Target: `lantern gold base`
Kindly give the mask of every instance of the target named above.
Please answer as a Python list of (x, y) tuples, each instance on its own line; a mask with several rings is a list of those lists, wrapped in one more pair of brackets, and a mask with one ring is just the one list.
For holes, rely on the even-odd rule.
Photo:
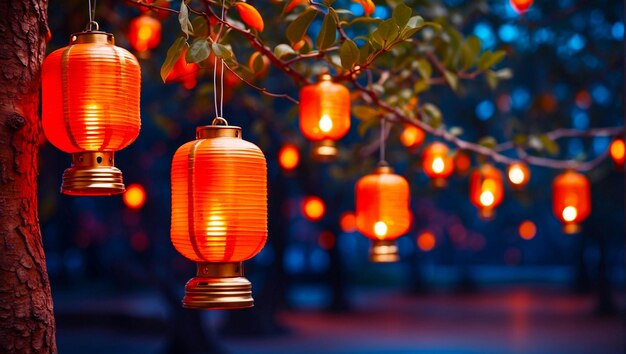
[(225, 263), (207, 263), (197, 263), (197, 276), (189, 280), (185, 287), (185, 295), (182, 302), (184, 308), (212, 310), (225, 309), (249, 308), (254, 306), (254, 301), (252, 297), (252, 287), (250, 282), (243, 275), (243, 265), (241, 262)]
[(480, 209), (479, 210), (479, 215), (481, 219), (486, 220), (492, 220), (495, 214), (494, 209), (490, 208), (482, 208)]
[(61, 189), (61, 193), (74, 196), (107, 196), (124, 193), (125, 189), (122, 172), (114, 166), (114, 152), (82, 152), (72, 154), (72, 166), (64, 171)]
[(434, 188), (441, 189), (445, 188), (447, 185), (447, 180), (444, 178), (438, 177), (434, 177), (433, 179), (432, 177), (431, 183)]
[(334, 141), (329, 139), (318, 141), (313, 142), (312, 155), (313, 159), (320, 162), (328, 162), (333, 161), (337, 158), (338, 150)]
[(567, 223), (563, 226), (563, 230), (565, 234), (575, 234), (580, 233), (581, 229), (580, 224), (576, 223)]
[(395, 241), (374, 240), (370, 249), (369, 260), (374, 263), (389, 263), (398, 262), (399, 260), (398, 248)]

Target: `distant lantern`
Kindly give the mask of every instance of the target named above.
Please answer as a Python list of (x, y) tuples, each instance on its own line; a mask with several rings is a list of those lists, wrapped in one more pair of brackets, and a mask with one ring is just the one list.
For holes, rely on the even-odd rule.
[(422, 162), (423, 169), (425, 173), (431, 180), (434, 187), (438, 188), (442, 188), (446, 186), (446, 179), (454, 172), (454, 162), (452, 156), (449, 155), (449, 150), (447, 146), (440, 142), (434, 142), (424, 150)]
[(340, 225), (343, 232), (350, 233), (354, 232), (356, 229), (356, 220), (354, 212), (348, 211), (349, 212), (344, 212), (340, 217)]
[(304, 199), (302, 205), (302, 211), (304, 216), (308, 219), (312, 221), (317, 221), (322, 219), (325, 213), (325, 205), (322, 199), (316, 196), (309, 196)]
[(61, 192), (68, 195), (99, 196), (123, 193), (125, 188), (121, 171), (114, 166), (114, 152), (122, 149), (131, 144), (139, 134), (140, 126), (140, 88), (141, 80), (140, 67), (136, 58), (128, 51), (114, 45), (114, 38), (112, 34), (98, 31), (97, 26), (95, 31), (91, 30), (71, 35), (69, 46), (54, 51), (44, 61), (42, 69), (42, 124), (45, 135), (52, 144), (65, 152), (72, 154), (72, 166), (64, 171)]
[(519, 226), (518, 231), (521, 238), (525, 240), (530, 240), (534, 238), (536, 234), (537, 229), (535, 223), (529, 220), (524, 220)]
[(160, 44), (161, 38), (161, 23), (156, 19), (148, 15), (140, 15), (140, 16), (132, 20), (129, 25), (128, 38), (129, 42), (134, 49), (140, 53), (144, 53), (155, 48)]
[(507, 175), (509, 183), (516, 189), (521, 189), (529, 183), (530, 179), (530, 171), (526, 164), (522, 162), (516, 162), (509, 165), (507, 169)]
[(242, 262), (255, 256), (263, 247), (267, 238), (267, 170), (265, 157), (257, 146), (242, 139), (241, 127), (215, 124), (224, 120), (217, 118), (212, 125), (197, 128), (196, 139), (181, 146), (174, 155), (171, 172), (172, 186), (172, 201), (171, 240), (177, 251), (187, 258), (197, 263), (197, 275), (186, 284), (183, 307), (201, 309), (227, 309), (252, 307), (251, 284), (244, 276)]
[(591, 197), (590, 184), (587, 178), (583, 175), (572, 170), (568, 170), (554, 179), (552, 187), (553, 199), (553, 211), (555, 215), (564, 225), (564, 232), (568, 234), (578, 233), (580, 230), (580, 223), (586, 219), (589, 215), (591, 210)]
[(172, 68), (171, 72), (170, 72), (165, 81), (168, 83), (173, 82), (180, 82), (185, 89), (190, 90), (194, 88), (197, 84), (200, 67), (197, 63), (187, 63), (185, 57), (186, 51), (185, 49)]
[(393, 173), (393, 169), (386, 165), (380, 165), (373, 173), (363, 177), (356, 183), (356, 225), (358, 230), (373, 241), (370, 256), (371, 262), (395, 262), (399, 259), (397, 246), (395, 240), (407, 232), (411, 221), (411, 216), (409, 204), (410, 198), (409, 184), (404, 177)]
[(430, 251), (434, 249), (436, 245), (436, 238), (434, 234), (432, 232), (428, 231), (423, 231), (417, 238), (417, 244), (418, 246), (421, 251), (426, 252)]
[(300, 155), (297, 146), (290, 144), (285, 144), (280, 148), (278, 155), (279, 163), (282, 169), (286, 171), (290, 171), (295, 169), (298, 165), (300, 159)]
[(471, 159), (467, 152), (458, 149), (454, 156), (454, 168), (456, 173), (462, 176), (466, 175), (469, 170), (471, 167)]
[(346, 135), (350, 127), (350, 92), (345, 86), (332, 82), (332, 77), (324, 73), (318, 83), (305, 86), (300, 90), (300, 128), (304, 136), (313, 142), (313, 157), (320, 161), (334, 160), (338, 152), (334, 142)]
[(610, 144), (610, 154), (613, 161), (617, 169), (624, 169), (624, 164), (626, 152), (625, 143), (623, 138), (617, 138)]
[(498, 169), (489, 164), (484, 164), (473, 172), (470, 178), (470, 199), (473, 205), (474, 205), (478, 208), (480, 216), (485, 219), (493, 217), (495, 208), (502, 202), (504, 193), (503, 181), (502, 175)]
[(145, 203), (146, 199), (146, 195), (145, 190), (140, 184), (130, 184), (126, 190), (123, 195), (123, 200), (126, 206), (131, 209), (138, 209), (142, 208)]
[(512, 7), (516, 12), (521, 14), (527, 12), (532, 5), (534, 0), (510, 0), (510, 4)]
[(406, 148), (412, 149), (417, 147), (421, 145), (425, 138), (425, 132), (420, 128), (414, 125), (406, 124), (400, 136), (400, 140), (403, 146), (408, 147)]

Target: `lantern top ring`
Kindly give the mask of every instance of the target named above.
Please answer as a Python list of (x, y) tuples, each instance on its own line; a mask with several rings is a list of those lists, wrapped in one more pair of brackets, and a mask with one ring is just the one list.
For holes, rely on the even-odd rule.
[(207, 125), (205, 126), (201, 126), (196, 128), (196, 139), (205, 139), (225, 137), (236, 138), (242, 139), (242, 135), (241, 128), (237, 126), (219, 125)]
[(71, 35), (70, 40), (70, 45), (79, 44), (94, 43), (109, 44), (114, 45), (115, 43), (113, 34), (105, 32), (99, 31), (85, 31), (83, 32), (75, 33)]
[(227, 126), (228, 126), (228, 124), (227, 120), (221, 117), (218, 117), (214, 118), (211, 124), (211, 125), (216, 126), (221, 124), (218, 123), (222, 123), (222, 125)]
[(93, 27), (95, 26), (95, 31), (99, 31), (99, 24), (95, 21), (90, 21), (86, 26), (85, 31), (94, 31)]

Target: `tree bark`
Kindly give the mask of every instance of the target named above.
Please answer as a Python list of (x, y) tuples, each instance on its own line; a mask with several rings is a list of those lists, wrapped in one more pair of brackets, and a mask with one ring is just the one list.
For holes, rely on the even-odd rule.
[(41, 65), (45, 54), (46, 39), (49, 33), (47, 25), (47, 0), (16, 1), (0, 0), (0, 101), (0, 345), (0, 353), (56, 353), (55, 326), (50, 288), (43, 249), (37, 210), (37, 156), (40, 137), (40, 126), (38, 116)]

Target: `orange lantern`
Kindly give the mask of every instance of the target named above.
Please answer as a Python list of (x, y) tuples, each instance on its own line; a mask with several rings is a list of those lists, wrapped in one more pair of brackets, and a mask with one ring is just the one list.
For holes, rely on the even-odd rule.
[(411, 149), (415, 148), (422, 144), (425, 138), (425, 132), (417, 126), (406, 124), (400, 136), (400, 140), (403, 145), (408, 148)]
[(302, 211), (304, 215), (308, 220), (313, 221), (318, 221), (322, 219), (325, 213), (325, 205), (322, 199), (316, 196), (309, 196), (304, 199), (302, 205)]
[(263, 247), (267, 238), (267, 170), (265, 158), (259, 147), (241, 138), (241, 127), (214, 124), (218, 121), (227, 122), (219, 117), (212, 125), (197, 128), (196, 139), (181, 146), (174, 155), (171, 172), (172, 184), (172, 206), (171, 239), (176, 250), (189, 259), (197, 263), (197, 275), (186, 284), (183, 307), (202, 309), (224, 309), (250, 307), (254, 304), (251, 294), (251, 284), (243, 275), (242, 262), (255, 256)]
[(610, 144), (610, 154), (613, 161), (617, 169), (623, 169), (625, 160), (626, 150), (625, 143), (623, 138), (617, 138)]
[(155, 48), (159, 45), (161, 38), (161, 24), (159, 21), (148, 15), (141, 15), (130, 22), (128, 35), (128, 39), (132, 47), (138, 52), (143, 53)]
[(194, 88), (197, 83), (200, 66), (195, 63), (187, 63), (185, 58), (186, 52), (186, 48), (181, 55), (172, 68), (171, 72), (169, 74), (166, 79), (166, 83), (177, 82), (181, 83), (185, 89), (190, 90)]
[(453, 173), (454, 167), (454, 162), (452, 156), (449, 156), (449, 151), (447, 146), (440, 142), (434, 142), (425, 149), (423, 155), (423, 169), (425, 173), (432, 181), (433, 186), (437, 188), (442, 188), (446, 186), (446, 179)]
[(471, 159), (467, 152), (466, 152), (462, 150), (458, 150), (454, 156), (454, 168), (456, 173), (462, 176), (466, 175), (471, 166)]
[(395, 239), (406, 233), (410, 226), (411, 216), (409, 207), (410, 195), (409, 185), (405, 178), (393, 173), (393, 169), (385, 164), (381, 164), (373, 173), (363, 177), (356, 183), (356, 224), (358, 230), (373, 241), (372, 247), (370, 251), (370, 261), (375, 262), (396, 262), (399, 258)]
[(89, 195), (94, 196), (118, 194), (123, 193), (125, 188), (121, 171), (114, 166), (114, 152), (123, 149), (135, 140), (140, 131), (140, 112), (139, 108), (141, 79), (140, 68), (136, 58), (128, 51), (114, 45), (113, 34), (97, 31), (97, 25), (95, 30), (72, 34), (69, 46), (54, 51), (44, 61), (42, 69), (42, 124), (46, 137), (53, 145), (66, 152), (72, 154), (72, 166), (64, 171), (61, 192), (70, 195)]
[(298, 165), (300, 157), (298, 147), (292, 144), (284, 144), (279, 151), (278, 156), (280, 166), (286, 171), (291, 171), (295, 169)]
[(485, 219), (493, 218), (494, 210), (502, 201), (504, 193), (502, 175), (499, 170), (489, 164), (484, 164), (473, 172), (470, 178), (470, 201), (478, 208), (480, 216)]
[(323, 74), (319, 83), (305, 86), (300, 90), (300, 128), (305, 137), (313, 142), (313, 157), (320, 161), (326, 161), (333, 160), (338, 153), (335, 141), (346, 135), (350, 127), (350, 93), (345, 86), (332, 82), (332, 77), (327, 74)]
[(568, 234), (578, 233), (581, 230), (579, 224), (589, 216), (591, 209), (591, 197), (590, 184), (587, 178), (583, 175), (571, 170), (565, 172), (554, 179), (552, 187), (553, 199), (553, 211), (555, 215), (564, 225), (564, 232)]
[(529, 183), (530, 179), (530, 171), (526, 164), (522, 162), (516, 162), (509, 165), (507, 169), (507, 175), (509, 183), (516, 189), (521, 189)]
[(510, 4), (514, 10), (518, 13), (523, 13), (527, 12), (532, 5), (534, 0), (510, 0)]

